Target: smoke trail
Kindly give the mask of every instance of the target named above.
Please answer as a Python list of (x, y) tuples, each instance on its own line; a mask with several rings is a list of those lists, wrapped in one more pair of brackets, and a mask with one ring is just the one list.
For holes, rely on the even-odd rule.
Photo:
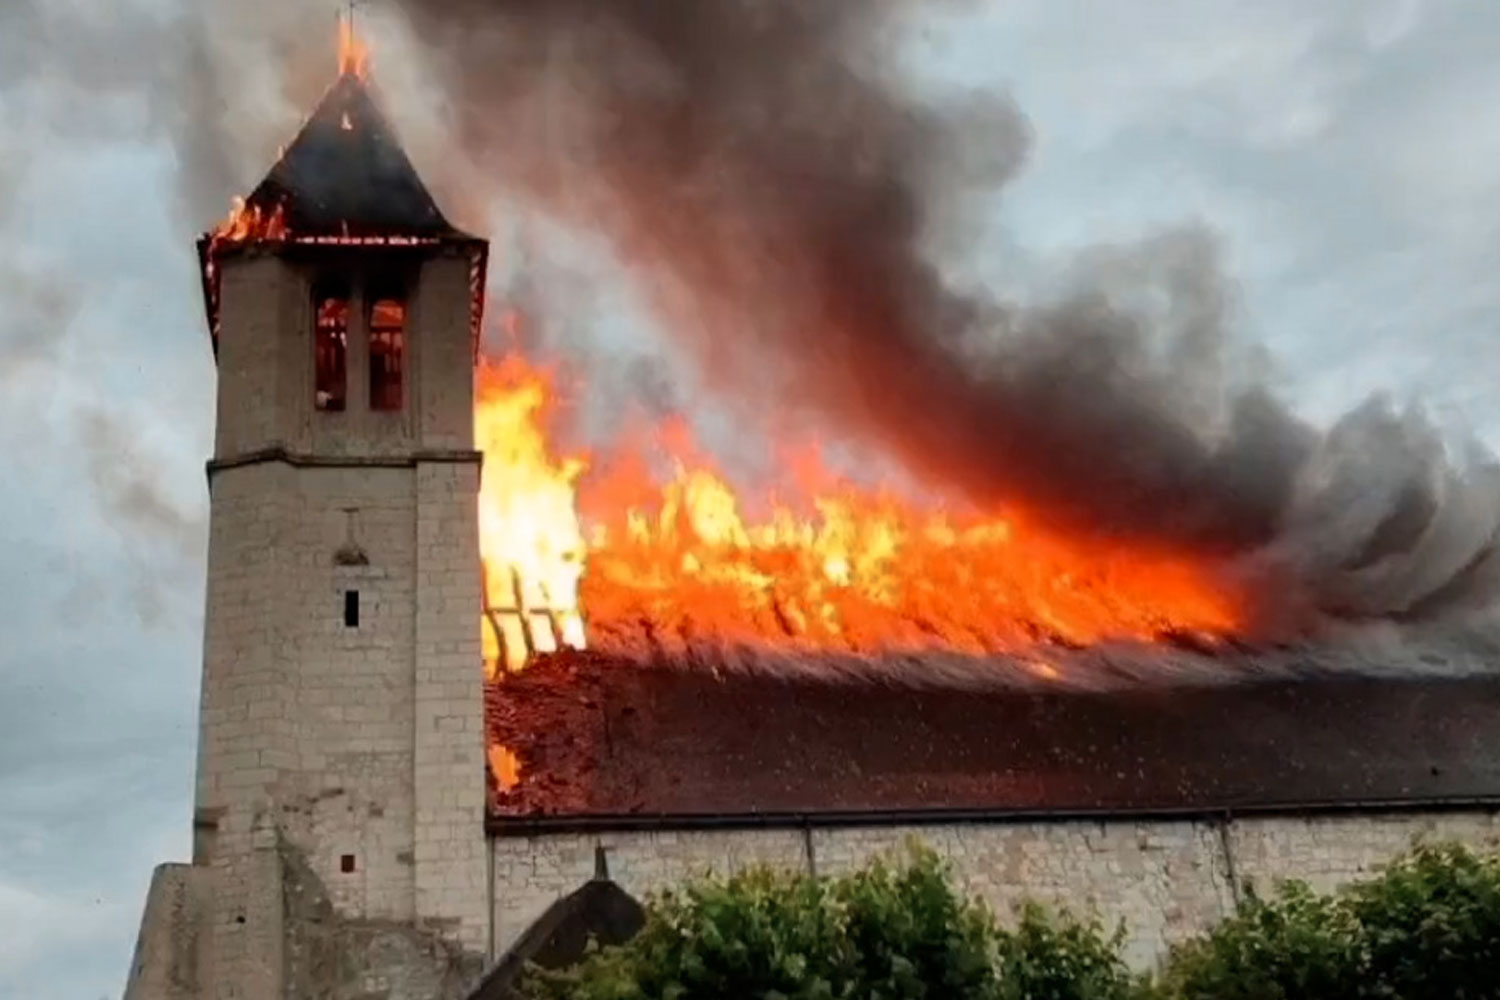
[(895, 453), (909, 469), (986, 501), (1007, 501), (1074, 533), (1223, 555), (1261, 580), (1268, 601), (1359, 616), (1424, 612), (1477, 596), (1500, 518), (1495, 462), (1485, 454), (1454, 465), (1421, 417), (1372, 401), (1325, 434), (1302, 424), (1263, 386), (1237, 378), (1213, 242), (1189, 231), (1090, 256), (1073, 295), (1045, 308), (1025, 308), (959, 288), (931, 262), (924, 248), (940, 237), (950, 201), (965, 188), (1002, 186), (1023, 164), (1029, 131), (1019, 112), (1001, 100), (949, 110), (911, 104), (881, 68), (879, 39), (903, 0), (550, 0), (399, 0), (450, 96), (463, 145), (499, 185), (545, 203), (551, 211), (609, 235), (621, 259), (644, 276), (658, 310), (722, 390), (749, 405), (829, 419), (844, 433)]

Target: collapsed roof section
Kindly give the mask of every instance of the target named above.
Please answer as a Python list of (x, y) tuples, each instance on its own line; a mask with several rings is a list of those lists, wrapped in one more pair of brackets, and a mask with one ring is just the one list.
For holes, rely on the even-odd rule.
[(200, 238), (198, 245), (208, 320), (216, 346), (219, 324), (219, 261), (224, 255), (257, 246), (353, 246), (371, 248), (455, 247), (468, 252), (474, 265), (472, 322), (477, 346), (487, 252), (487, 242), (456, 229), (445, 217), (396, 138), (394, 130), (371, 95), (364, 79), (352, 69), (339, 77), (268, 174), (219, 229)]

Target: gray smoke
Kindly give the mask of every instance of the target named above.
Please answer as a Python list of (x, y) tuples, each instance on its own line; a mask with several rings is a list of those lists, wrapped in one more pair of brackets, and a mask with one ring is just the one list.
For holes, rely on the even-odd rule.
[[(1489, 602), (1498, 569), (1491, 555), (1500, 514), (1500, 473), (1488, 453), (1450, 453), (1424, 417), (1373, 399), (1325, 431), (1305, 425), (1277, 399), (1227, 329), (1232, 296), (1208, 234), (1185, 230), (1083, 255), (1067, 293), (1043, 305), (1015, 303), (961, 284), (928, 251), (955, 244), (964, 195), (1001, 188), (1023, 168), (1031, 129), (1016, 107), (999, 97), (944, 108), (913, 102), (888, 70), (887, 30), (916, 0), (393, 0), (418, 43), (383, 35), (375, 66), (391, 100), (423, 113), (399, 116), (414, 158), (464, 221), (499, 199), (521, 196), (567, 224), (606, 236), (713, 391), (755, 417), (832, 425), (843, 438), (895, 458), (921, 479), (987, 504), (1002, 501), (1081, 536), (1201, 553), (1253, 585), (1269, 619), (1294, 621), (1311, 610), (1353, 617), (1419, 617)], [(130, 1), (104, 14), (83, 7), (16, 0), (0, 10), (0, 117), (15, 108), (46, 127), (4, 151), (0, 196), (28, 169), (25, 146), (156, 138), (173, 150), (177, 174), (174, 225), (191, 234), (221, 215), (231, 194), (249, 189), (330, 78), (333, 4)], [(0, 328), (0, 356), (24, 361), (49, 355), (84, 275), (42, 273), (0, 239), (0, 279), (47, 319)], [(649, 371), (627, 381), (666, 390)], [(418, 95), (423, 68), (439, 88)], [(454, 137), (465, 156), (438, 155)], [(124, 516), (161, 509), (125, 503)]]
[(972, 654), (950, 649), (933, 649), (907, 654), (842, 652), (789, 646), (720, 644), (707, 639), (612, 649), (605, 655), (611, 664), (629, 663), (641, 666), (836, 684), (877, 684), (898, 688), (985, 691), (1020, 688), (1042, 692), (1109, 691), (1155, 686), (1178, 688), (1330, 678), (1417, 678), (1440, 680), (1493, 675), (1497, 646), (1493, 630), (1445, 627), (1440, 631), (1409, 626), (1394, 633), (1389, 627), (1363, 625), (1356, 628), (1327, 628), (1311, 641), (1265, 645), (1208, 646), (1199, 644), (1104, 642), (1084, 648), (1041, 646), (1024, 654)]
[(1285, 623), (1313, 611), (1353, 617), (1423, 615), (1489, 599), (1500, 502), (1500, 474), (1489, 454), (1450, 455), (1423, 416), (1371, 400), (1324, 433), (1297, 419), (1247, 368), (1226, 330), (1227, 289), (1208, 236), (1185, 231), (1085, 256), (1070, 294), (1045, 306), (1022, 306), (958, 284), (935, 264), (927, 248), (944, 242), (960, 194), (1003, 186), (1024, 164), (1029, 130), (1019, 111), (1001, 99), (945, 109), (910, 102), (882, 63), (885, 28), (915, 0), (398, 0), (445, 90), (462, 145), (498, 190), (520, 194), (577, 225), (602, 231), (652, 295), (653, 304), (719, 391), (757, 412), (831, 423), (841, 434), (896, 456), (910, 471), (983, 503), (1005, 502), (1075, 534), (1211, 556), (1262, 594), (1266, 618)]

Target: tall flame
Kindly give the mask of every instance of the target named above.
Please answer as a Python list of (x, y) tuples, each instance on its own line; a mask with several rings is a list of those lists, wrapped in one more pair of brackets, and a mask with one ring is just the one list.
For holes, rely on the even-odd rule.
[[(766, 512), (752, 517), (745, 499), (695, 451), (681, 427), (666, 426), (656, 436), (675, 468), (663, 483), (651, 475), (641, 451), (628, 450), (588, 479), (585, 459), (559, 457), (545, 438), (555, 399), (546, 374), (512, 357), (482, 369), (477, 424), (485, 459), (480, 528), (488, 598), (487, 661), (493, 668), (519, 669), (530, 655), (563, 645), (621, 651), (684, 650), (703, 644), (769, 644), (809, 651), (912, 652), (936, 647), (979, 654), (1021, 651), (1040, 642), (1087, 643), (1116, 638), (1151, 640), (1173, 631), (1226, 634), (1241, 624), (1237, 603), (1205, 569), (1186, 558), (1055, 537), (1026, 523), (1019, 513), (959, 516), (837, 480), (811, 455), (795, 470), (806, 487), (802, 504), (759, 504)], [(511, 622), (507, 635), (496, 618)]]
[(580, 458), (559, 459), (547, 441), (543, 430), (553, 401), (545, 378), (517, 357), (480, 365), (475, 439), (484, 456), (480, 501), (480, 543), (484, 572), (486, 619), (484, 630), (485, 660), (492, 670), (503, 663), (508, 669), (519, 669), (534, 653), (555, 651), (561, 644), (581, 649), (585, 642), (579, 603), (579, 585), (585, 557), (584, 539), (576, 512), (576, 482), (586, 466)]

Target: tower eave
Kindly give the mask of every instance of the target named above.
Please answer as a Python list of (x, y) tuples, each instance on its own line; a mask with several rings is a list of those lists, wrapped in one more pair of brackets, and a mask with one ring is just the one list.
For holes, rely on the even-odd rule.
[(470, 320), (473, 351), (477, 362), (481, 336), (490, 241), (455, 230), (443, 237), (376, 236), (352, 237), (330, 237), (310, 236), (246, 242), (227, 242), (211, 233), (202, 234), (196, 242), (206, 321), (214, 354), (217, 359), (219, 342), (222, 265), (226, 261), (262, 254), (285, 256), (295, 253), (333, 250), (381, 252), (424, 252), (431, 255), (460, 254), (468, 258), (470, 265)]

